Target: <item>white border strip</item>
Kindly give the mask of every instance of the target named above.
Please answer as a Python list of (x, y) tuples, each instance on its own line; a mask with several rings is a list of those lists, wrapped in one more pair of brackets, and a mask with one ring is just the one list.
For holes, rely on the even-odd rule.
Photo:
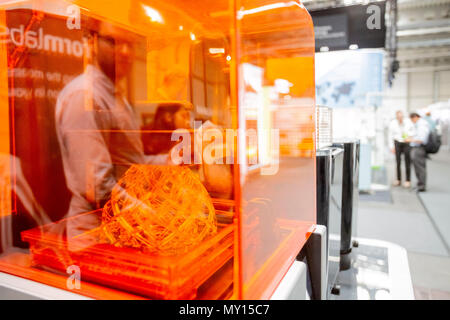
[(90, 299), (90, 298), (74, 293), (30, 280), (8, 274), (0, 272), (0, 299), (2, 299), (2, 291), (11, 291), (19, 293), (24, 295), (24, 299), (29, 299), (26, 297), (33, 297), (38, 299), (47, 300), (86, 300)]

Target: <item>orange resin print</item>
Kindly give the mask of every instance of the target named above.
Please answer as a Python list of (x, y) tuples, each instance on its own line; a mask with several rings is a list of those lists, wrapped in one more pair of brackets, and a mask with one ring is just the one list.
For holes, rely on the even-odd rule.
[(101, 237), (107, 242), (119, 247), (129, 247), (138, 248), (144, 251), (164, 255), (174, 255), (186, 252), (209, 236), (217, 232), (217, 227), (215, 211), (208, 193), (198, 177), (188, 167), (143, 165), (132, 165), (112, 190), (111, 198), (104, 208), (102, 214)]

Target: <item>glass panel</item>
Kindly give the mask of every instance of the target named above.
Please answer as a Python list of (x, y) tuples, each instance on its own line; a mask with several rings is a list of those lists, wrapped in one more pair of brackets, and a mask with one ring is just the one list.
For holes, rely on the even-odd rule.
[(240, 128), (256, 133), (257, 149), (250, 145), (240, 145), (240, 150), (246, 151), (249, 164), (240, 166), (241, 180), (241, 245), (240, 249), (241, 265), (240, 275), (243, 281), (242, 297), (246, 299), (269, 298), (305, 242), (315, 222), (315, 210), (314, 93), (314, 39), (312, 22), (305, 8), (297, 1), (278, 2), (250, 0), (240, 0), (238, 6), (237, 21), (239, 36), (240, 107), (239, 116)]
[[(72, 1), (18, 1), (1, 6), (0, 21), (2, 40), (0, 45), (1, 153), (1, 173), (0, 270), (96, 298), (218, 299), (231, 297), (233, 293), (234, 222), (233, 164), (208, 164), (201, 161), (206, 144), (195, 142), (193, 129), (215, 128), (220, 131), (231, 127), (230, 68), (230, 47), (226, 24), (219, 28), (209, 15), (214, 12), (228, 12), (227, 3), (206, 5), (199, 11), (196, 1)], [(194, 151), (200, 152), (200, 162), (192, 162)], [(77, 284), (77, 277), (67, 277), (80, 275), (81, 289)]]

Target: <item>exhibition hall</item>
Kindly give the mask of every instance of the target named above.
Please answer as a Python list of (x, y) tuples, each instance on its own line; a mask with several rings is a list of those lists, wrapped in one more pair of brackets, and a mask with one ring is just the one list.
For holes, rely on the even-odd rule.
[(450, 0), (27, 0), (0, 0), (0, 300), (150, 300), (181, 318), (246, 315), (276, 317), (280, 299), (296, 303), (301, 300), (450, 300)]

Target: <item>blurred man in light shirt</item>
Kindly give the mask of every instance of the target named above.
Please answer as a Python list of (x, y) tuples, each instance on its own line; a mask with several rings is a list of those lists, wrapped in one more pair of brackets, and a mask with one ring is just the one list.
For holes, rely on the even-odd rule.
[(397, 178), (392, 185), (397, 186), (401, 185), (402, 178), (401, 169), (401, 155), (404, 154), (405, 163), (406, 179), (404, 185), (405, 188), (409, 188), (411, 185), (411, 171), (410, 148), (409, 144), (404, 140), (413, 135), (414, 127), (412, 123), (409, 119), (405, 119), (402, 111), (396, 111), (396, 118), (391, 121), (389, 128), (389, 144), (391, 151), (395, 154), (396, 160), (396, 170)]
[(410, 116), (411, 121), (414, 123), (415, 131), (414, 135), (405, 140), (410, 143), (411, 151), (411, 159), (414, 166), (415, 171), (418, 182), (417, 187), (417, 191), (421, 192), (426, 191), (426, 162), (427, 154), (425, 150), (425, 146), (428, 141), (430, 130), (428, 122), (420, 117), (419, 113), (411, 113)]

